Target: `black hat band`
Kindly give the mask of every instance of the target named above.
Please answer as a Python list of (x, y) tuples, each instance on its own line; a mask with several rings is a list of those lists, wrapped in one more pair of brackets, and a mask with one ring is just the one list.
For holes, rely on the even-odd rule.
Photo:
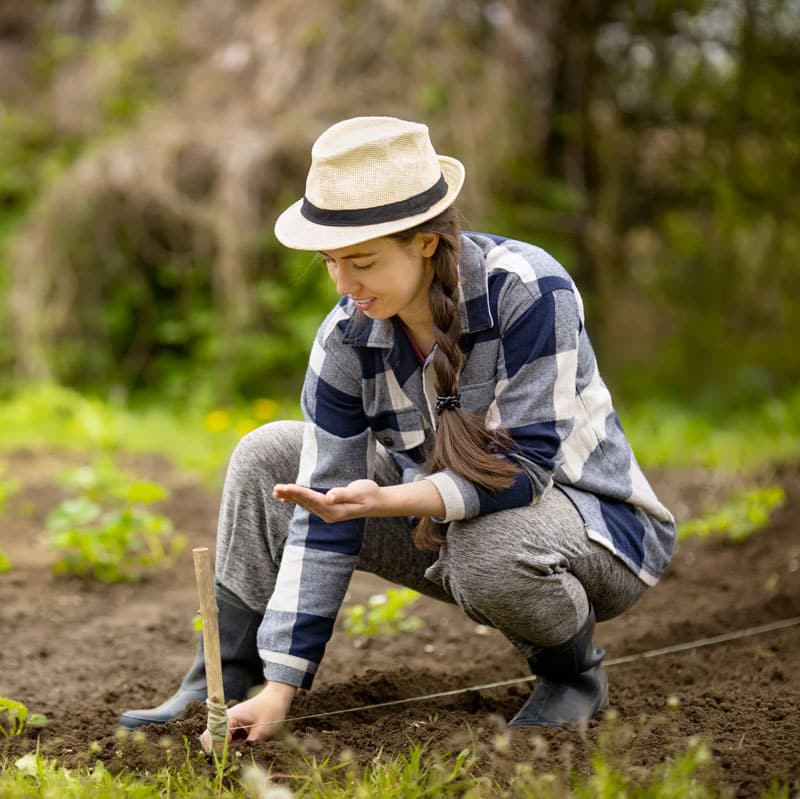
[(302, 216), (311, 222), (319, 225), (340, 227), (374, 225), (412, 217), (425, 212), (447, 195), (448, 185), (442, 174), (439, 179), (432, 187), (421, 193), (400, 201), (373, 207), (361, 209), (332, 210), (319, 208), (304, 197), (300, 211)]

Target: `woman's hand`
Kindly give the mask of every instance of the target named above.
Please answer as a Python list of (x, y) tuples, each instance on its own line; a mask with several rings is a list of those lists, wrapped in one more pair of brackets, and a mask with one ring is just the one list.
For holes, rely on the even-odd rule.
[(359, 479), (345, 486), (337, 486), (324, 493), (295, 484), (276, 484), (273, 489), (273, 496), (283, 502), (295, 503), (330, 523), (365, 517), (412, 516), (442, 517), (445, 512), (445, 505), (434, 483), (428, 480), (420, 480), (410, 483), (380, 486), (372, 480)]
[(381, 515), (381, 488), (373, 480), (359, 479), (347, 485), (332, 488), (326, 494), (295, 484), (276, 484), (273, 489), (273, 495), (282, 502), (291, 502), (299, 505), (329, 523), (370, 516)]
[[(247, 700), (237, 704), (227, 710), (228, 728), (228, 743), (240, 743), (244, 741), (260, 741), (269, 739), (279, 730), (288, 713), (291, 702), (297, 690), (294, 686), (278, 682), (268, 682), (260, 693)], [(201, 743), (205, 751), (210, 752), (212, 748), (210, 730), (205, 730), (201, 737)]]

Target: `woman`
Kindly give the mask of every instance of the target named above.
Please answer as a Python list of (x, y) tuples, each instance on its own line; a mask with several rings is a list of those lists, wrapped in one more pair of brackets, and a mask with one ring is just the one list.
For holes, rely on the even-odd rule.
[[(644, 478), (619, 423), (586, 333), (580, 296), (567, 272), (543, 250), (525, 243), (460, 231), (453, 204), (464, 182), (464, 167), (455, 159), (435, 154), (426, 126), (383, 116), (341, 121), (322, 134), (313, 147), (305, 195), (276, 221), (276, 237), (289, 248), (319, 251), (342, 299), (321, 325), (312, 350), (302, 395), (305, 422), (273, 422), (245, 436), (232, 456), (223, 493), (217, 547), (216, 572), (226, 697), (239, 699), (265, 679), (261, 692), (228, 710), (231, 739), (266, 740), (285, 719), (297, 688), (310, 688), (355, 567), (459, 605), (472, 620), (498, 629), (521, 650), (537, 678), (534, 691), (510, 725), (578, 725), (609, 703), (603, 651), (593, 645), (594, 624), (629, 610), (660, 577), (671, 558), (675, 524)], [(120, 721), (127, 727), (172, 719), (193, 699), (206, 699), (201, 652), (176, 695), (155, 710), (127, 711)]]

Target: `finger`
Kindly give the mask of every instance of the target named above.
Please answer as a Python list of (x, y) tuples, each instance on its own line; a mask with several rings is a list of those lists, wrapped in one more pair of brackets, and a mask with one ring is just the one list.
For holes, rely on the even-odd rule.
[(319, 493), (307, 488), (295, 485), (277, 485), (273, 487), (273, 496), (284, 502), (293, 502), (297, 504), (302, 504), (308, 502), (318, 501), (323, 497)]
[(233, 728), (229, 728), (229, 737), (231, 743), (238, 743), (249, 739), (248, 733), (249, 731), (240, 727), (235, 727)]
[(296, 495), (300, 489), (302, 488), (294, 484), (276, 484), (273, 488), (273, 493), (275, 496), (288, 497)]
[(280, 725), (280, 723), (277, 722), (273, 723), (268, 723), (251, 729), (247, 737), (247, 741), (250, 742), (264, 741), (271, 738)]
[(288, 486), (275, 485), (273, 488), (273, 497), (277, 498), (282, 502), (293, 501), (293, 494)]
[(338, 487), (330, 490), (325, 496), (325, 500), (330, 504), (352, 504), (356, 506), (358, 495), (352, 491), (349, 487)]

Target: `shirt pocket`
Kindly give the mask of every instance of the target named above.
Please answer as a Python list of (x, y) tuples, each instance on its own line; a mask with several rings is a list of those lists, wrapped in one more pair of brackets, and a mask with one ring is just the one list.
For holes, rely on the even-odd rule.
[(387, 449), (398, 452), (411, 450), (421, 446), (425, 441), (425, 433), (422, 416), (417, 410), (413, 409), (389, 411), (370, 421), (370, 426), (377, 441)]

